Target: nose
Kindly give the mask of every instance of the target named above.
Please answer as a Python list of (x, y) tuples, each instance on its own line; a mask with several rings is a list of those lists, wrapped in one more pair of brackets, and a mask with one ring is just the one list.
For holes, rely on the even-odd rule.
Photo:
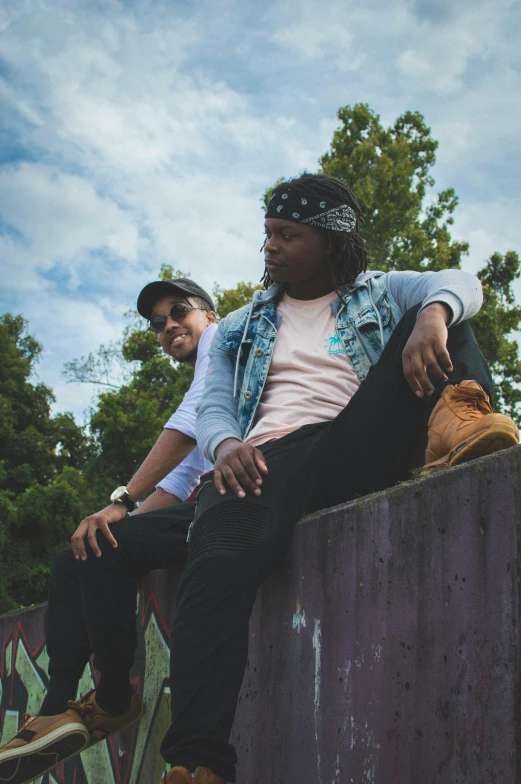
[(266, 239), (264, 250), (265, 255), (270, 255), (277, 254), (279, 251), (273, 234), (270, 237)]
[(180, 322), (173, 319), (171, 315), (169, 313), (166, 317), (165, 331), (171, 330), (176, 328), (180, 326)]

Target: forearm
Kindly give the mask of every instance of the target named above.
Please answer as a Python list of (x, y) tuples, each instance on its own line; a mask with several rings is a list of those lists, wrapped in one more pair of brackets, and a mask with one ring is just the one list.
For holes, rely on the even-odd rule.
[(138, 470), (127, 486), (129, 494), (135, 502), (154, 489), (157, 484), (161, 480), (186, 458), (196, 445), (195, 440), (177, 430), (165, 429), (162, 433)]
[(237, 405), (233, 395), (235, 366), (235, 358), (219, 347), (225, 337), (226, 327), (230, 316), (219, 323), (216, 333), (209, 351), (209, 363), (203, 395), (198, 406), (196, 426), (196, 439), (203, 455), (213, 463), (215, 459), (215, 449), (224, 440), (228, 438), (241, 439), (241, 431), (237, 421)]
[(219, 378), (212, 378), (208, 384), (199, 407), (196, 428), (197, 443), (206, 458), (213, 462), (215, 461), (215, 451), (222, 442), (230, 438), (242, 441), (241, 432), (237, 419), (237, 407), (233, 395), (233, 374), (230, 369), (227, 377), (224, 373), (214, 374)]
[(158, 509), (181, 503), (181, 500), (176, 496), (167, 492), (161, 488), (158, 488), (131, 514), (136, 515), (146, 513)]

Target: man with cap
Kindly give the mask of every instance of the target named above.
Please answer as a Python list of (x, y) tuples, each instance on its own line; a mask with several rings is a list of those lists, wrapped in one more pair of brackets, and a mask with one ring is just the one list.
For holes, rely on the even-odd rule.
[[(195, 501), (186, 501), (198, 484), (201, 474), (212, 466), (202, 456), (195, 439), (196, 408), (202, 393), (208, 362), (208, 350), (216, 329), (215, 306), (207, 292), (190, 279), (150, 282), (140, 293), (136, 307), (156, 334), (163, 350), (176, 361), (191, 364), (195, 370), (193, 381), (178, 409), (172, 414), (159, 438), (132, 479), (114, 491), (109, 505), (81, 522), (71, 539), (72, 547), (58, 553), (53, 563), (47, 621), (47, 649), (49, 657), (49, 689), (38, 715), (27, 718), (15, 737), (0, 749), (0, 780), (16, 784), (32, 781), (82, 749), (138, 719), (143, 709), (140, 699), (131, 688), (129, 676), (137, 643), (136, 623), (137, 577), (157, 568), (166, 568), (180, 563), (187, 548), (187, 533), (194, 513)], [(85, 667), (92, 653), (100, 678), (97, 689), (73, 702)], [(137, 508), (137, 501), (151, 491), (151, 495)]]

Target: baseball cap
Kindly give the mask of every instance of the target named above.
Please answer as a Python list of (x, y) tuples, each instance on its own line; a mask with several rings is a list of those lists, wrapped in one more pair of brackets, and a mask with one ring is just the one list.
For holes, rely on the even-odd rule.
[(143, 288), (138, 297), (137, 304), (137, 310), (144, 318), (150, 320), (153, 305), (159, 297), (174, 293), (200, 297), (209, 305), (210, 310), (215, 311), (215, 306), (209, 294), (201, 287), (193, 281), (188, 279), (176, 279), (172, 280), (165, 280), (155, 281), (148, 284)]

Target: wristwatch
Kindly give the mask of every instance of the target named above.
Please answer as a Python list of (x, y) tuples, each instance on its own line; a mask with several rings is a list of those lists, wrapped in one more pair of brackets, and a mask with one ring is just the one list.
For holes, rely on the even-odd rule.
[(116, 503), (120, 503), (124, 504), (128, 511), (131, 512), (136, 508), (136, 503), (132, 499), (130, 495), (126, 486), (120, 486), (114, 490), (110, 497), (111, 502)]

